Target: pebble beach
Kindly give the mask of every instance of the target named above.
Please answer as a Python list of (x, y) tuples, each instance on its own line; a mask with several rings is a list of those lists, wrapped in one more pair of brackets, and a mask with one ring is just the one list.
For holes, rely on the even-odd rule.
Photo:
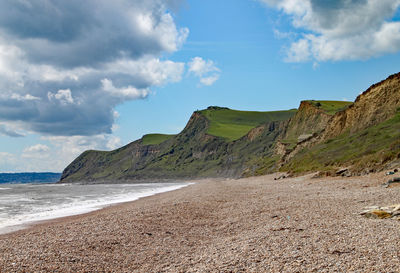
[(12, 233), (0, 235), (0, 272), (400, 272), (400, 221), (393, 219), (369, 219), (359, 214), (366, 206), (383, 206), (400, 203), (400, 187), (381, 187), (387, 178), (381, 173), (366, 176), (345, 178), (340, 177), (312, 178), (312, 175), (276, 180), (277, 174), (273, 175), (235, 180), (215, 179), (203, 180), (184, 188), (109, 207), (95, 212), (38, 223), (26, 229)]

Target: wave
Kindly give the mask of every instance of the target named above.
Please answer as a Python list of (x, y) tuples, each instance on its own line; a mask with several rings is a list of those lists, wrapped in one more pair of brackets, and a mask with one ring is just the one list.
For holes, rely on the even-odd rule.
[[(97, 210), (114, 204), (132, 201), (145, 197), (165, 192), (176, 190), (188, 186), (194, 183), (187, 183), (183, 184), (176, 184), (163, 186), (159, 185), (149, 188), (149, 184), (142, 184), (148, 188), (141, 188), (136, 185), (129, 184), (130, 188), (125, 185), (125, 189), (121, 184), (121, 189), (129, 192), (123, 192), (109, 196), (105, 195), (97, 197), (92, 194), (77, 196), (64, 196), (63, 199), (68, 201), (61, 204), (54, 204), (52, 205), (43, 200), (39, 205), (35, 206), (35, 204), (28, 206), (30, 207), (20, 206), (20, 207), (26, 210), (13, 215), (0, 216), (0, 234), (14, 231), (15, 230), (21, 229), (32, 223), (40, 221), (75, 215), (82, 214)], [(104, 192), (107, 192), (107, 186), (104, 187)]]

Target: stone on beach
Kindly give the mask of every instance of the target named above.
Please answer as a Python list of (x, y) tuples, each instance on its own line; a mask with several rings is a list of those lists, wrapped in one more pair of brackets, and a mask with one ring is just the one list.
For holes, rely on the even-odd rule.
[[(350, 178), (336, 177), (310, 179), (313, 175), (274, 180), (275, 175), (234, 180), (206, 180), (179, 190), (149, 197), (83, 215), (65, 218), (37, 225), (30, 229), (0, 236), (0, 272), (400, 272), (400, 243), (398, 238), (400, 221), (370, 220), (360, 216), (354, 217), (367, 204), (397, 204), (388, 207), (393, 217), (398, 211), (398, 190), (394, 188), (385, 189), (379, 186), (384, 182), (384, 174)], [(376, 206), (367, 209), (381, 209)]]
[(376, 206), (371, 206), (365, 207), (363, 211), (360, 214), (367, 218), (380, 219), (394, 218), (398, 219), (400, 215), (400, 204), (396, 204), (394, 205), (382, 207)]

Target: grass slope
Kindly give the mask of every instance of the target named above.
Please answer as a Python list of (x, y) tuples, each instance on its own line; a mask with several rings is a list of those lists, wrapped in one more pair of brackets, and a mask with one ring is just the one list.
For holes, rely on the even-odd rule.
[(354, 103), (353, 102), (341, 101), (320, 101), (311, 100), (307, 101), (309, 102), (315, 106), (322, 109), (323, 110), (328, 114), (333, 115), (338, 112), (345, 109), (350, 105)]
[(297, 110), (295, 109), (284, 111), (263, 112), (251, 111), (244, 111), (232, 110), (227, 108), (209, 107), (208, 109), (200, 111), (201, 114), (207, 118), (210, 123), (207, 133), (211, 135), (224, 138), (230, 142), (239, 139), (248, 133), (252, 129), (266, 122), (287, 120), (295, 114)]
[(345, 133), (335, 138), (328, 140), (309, 149), (305, 149), (298, 154), (286, 165), (282, 169), (283, 171), (304, 172), (320, 170), (324, 170), (328, 171), (334, 169), (335, 167), (349, 165), (356, 171), (360, 171), (366, 168), (372, 168), (383, 165), (387, 162), (400, 157), (400, 108), (394, 117), (384, 122), (361, 131), (354, 134)]
[(158, 134), (146, 134), (148, 135), (144, 135), (142, 139), (142, 144), (147, 145), (157, 145), (171, 138), (176, 135)]

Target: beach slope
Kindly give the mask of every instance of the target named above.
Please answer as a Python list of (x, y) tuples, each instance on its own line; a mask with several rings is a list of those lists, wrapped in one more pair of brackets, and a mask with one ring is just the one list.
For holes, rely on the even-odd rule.
[(309, 176), (274, 181), (274, 175), (236, 180), (205, 180), (186, 188), (141, 199), (134, 202), (122, 204), (84, 215), (65, 218), (37, 225), (29, 229), (0, 236), (0, 272), (30, 272), (34, 271), (69, 272), (326, 272), (336, 271), (343, 272), (396, 272), (400, 271), (400, 222), (393, 220), (366, 219), (358, 214), (363, 208), (370, 205), (386, 205), (399, 203), (399, 188), (385, 188), (381, 186), (385, 179), (381, 173), (362, 177), (313, 179)]

